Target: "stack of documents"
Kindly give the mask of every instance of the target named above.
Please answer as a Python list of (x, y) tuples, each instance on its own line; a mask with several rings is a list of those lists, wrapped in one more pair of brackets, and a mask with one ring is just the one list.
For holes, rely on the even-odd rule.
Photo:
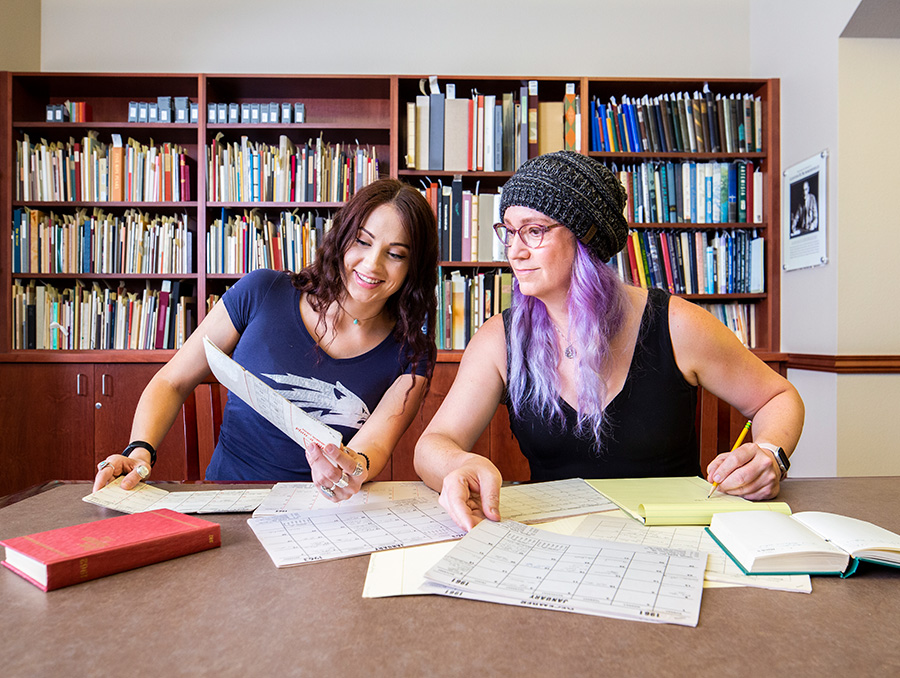
[(103, 488), (82, 498), (84, 501), (130, 514), (165, 508), (182, 513), (232, 513), (251, 512), (268, 496), (270, 489), (205, 490), (169, 492), (160, 488), (140, 482), (131, 491), (121, 488), (122, 477), (115, 479)]

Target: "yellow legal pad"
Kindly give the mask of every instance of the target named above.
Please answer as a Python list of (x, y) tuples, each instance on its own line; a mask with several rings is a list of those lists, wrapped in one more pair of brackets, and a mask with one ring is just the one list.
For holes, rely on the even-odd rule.
[(709, 525), (712, 515), (716, 513), (759, 510), (791, 514), (791, 508), (785, 502), (753, 502), (717, 491), (712, 497), (707, 498), (712, 485), (699, 477), (674, 477), (668, 478), (614, 479), (587, 480), (589, 484), (607, 497), (633, 518), (647, 525)]

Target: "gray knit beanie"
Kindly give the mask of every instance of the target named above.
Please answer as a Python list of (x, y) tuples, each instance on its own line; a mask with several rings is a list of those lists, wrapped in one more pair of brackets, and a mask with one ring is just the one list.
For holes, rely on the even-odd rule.
[(503, 187), (500, 208), (501, 220), (509, 206), (524, 206), (540, 212), (570, 229), (579, 240), (603, 261), (607, 261), (626, 245), (627, 223), (623, 213), (627, 195), (620, 181), (607, 167), (587, 156), (571, 151), (559, 151), (534, 158), (523, 163)]

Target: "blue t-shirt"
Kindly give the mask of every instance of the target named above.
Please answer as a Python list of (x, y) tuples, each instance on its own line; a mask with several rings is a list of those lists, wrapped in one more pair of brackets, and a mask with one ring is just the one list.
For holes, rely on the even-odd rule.
[[(235, 327), (241, 336), (232, 356), (235, 361), (314, 417), (340, 431), (345, 445), (367, 419), (386, 391), (400, 375), (411, 372), (406, 344), (399, 344), (391, 334), (376, 347), (362, 355), (345, 359), (334, 359), (319, 349), (303, 323), (300, 312), (301, 292), (293, 286), (288, 273), (263, 269), (249, 273), (224, 294), (222, 300)], [(311, 476), (304, 449), (234, 395), (229, 393), (217, 445), (205, 475), (208, 480), (308, 481)], [(425, 365), (420, 365), (419, 373), (424, 373)]]

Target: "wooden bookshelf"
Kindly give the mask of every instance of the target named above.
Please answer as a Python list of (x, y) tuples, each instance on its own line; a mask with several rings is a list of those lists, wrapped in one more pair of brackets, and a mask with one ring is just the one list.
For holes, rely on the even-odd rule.
[[(81, 460), (65, 464), (65, 478), (89, 477), (95, 462), (127, 444), (131, 412), (151, 374), (173, 354), (173, 350), (15, 350), (12, 341), (12, 283), (42, 281), (61, 286), (76, 280), (114, 286), (122, 280), (129, 291), (159, 287), (162, 280), (176, 279), (191, 292), (193, 324), (204, 319), (209, 294), (221, 295), (240, 275), (213, 273), (207, 269), (207, 237), (212, 223), (222, 215), (253, 210), (274, 221), (284, 211), (328, 215), (343, 203), (338, 200), (214, 200), (208, 193), (207, 149), (215, 139), (238, 143), (244, 135), (250, 142), (277, 146), (282, 134), (296, 144), (319, 138), (326, 144), (367, 148), (377, 157), (380, 174), (399, 178), (420, 187), (427, 181), (450, 182), (459, 174), (464, 189), (495, 193), (512, 174), (512, 169), (454, 171), (406, 167), (407, 102), (414, 101), (424, 76), (366, 75), (0, 73), (0, 384), (6, 439), (0, 452), (0, 472), (27, 450), (45, 449), (33, 470), (15, 475), (17, 486), (55, 477), (59, 455)], [(765, 173), (764, 224), (753, 224), (766, 234), (766, 292), (739, 297), (756, 308), (760, 355), (778, 368), (780, 293), (779, 81), (775, 80), (608, 79), (579, 77), (536, 78), (540, 102), (560, 101), (570, 84), (578, 96), (581, 119), (581, 151), (609, 163), (640, 162), (645, 159), (714, 160), (752, 159)], [(71, 274), (12, 273), (11, 223), (14, 210), (27, 207), (63, 215), (98, 208), (117, 216), (132, 208), (159, 215), (185, 215), (194, 244), (190, 272), (180, 274)], [(85, 136), (90, 129), (106, 144), (115, 133), (143, 144), (171, 142), (185, 149), (190, 175), (190, 200), (174, 202), (33, 201), (16, 196), (16, 144), (27, 133), (32, 141), (63, 142)], [(588, 153), (590, 99), (698, 90), (707, 82), (715, 91), (756, 94), (763, 101), (765, 142), (762, 153), (633, 153)], [(208, 103), (260, 104), (275, 102), (305, 104), (304, 122), (224, 123), (208, 119)], [(433, 394), (399, 447), (393, 462), (395, 479), (410, 476), (412, 445), (452, 381), (461, 351), (441, 351)], [(180, 123), (127, 122), (130, 101), (155, 102), (158, 96), (185, 97), (197, 105), (197, 121)], [(534, 78), (503, 76), (439, 76), (441, 92), (452, 82), (458, 98), (518, 92)], [(521, 477), (522, 469), (515, 447), (502, 423), (503, 411), (477, 448), (508, 465), (512, 477)], [(93, 119), (87, 122), (46, 122), (46, 106), (81, 100), (90, 104)], [(14, 416), (16, 411), (36, 413), (47, 420), (81, 418), (76, 425), (53, 424), (36, 437), (25, 429), (32, 425)], [(503, 261), (462, 261), (446, 259), (442, 271), (509, 270)], [(183, 460), (192, 434), (183, 430), (168, 438), (160, 455)], [(716, 439), (732, 435), (727, 412), (717, 414)], [(185, 479), (189, 463), (180, 461), (161, 473), (172, 479)], [(693, 301), (718, 301), (724, 295), (689, 295)], [(0, 494), (23, 488), (0, 487)], [(638, 224), (637, 228), (652, 229), (656, 224)]]

